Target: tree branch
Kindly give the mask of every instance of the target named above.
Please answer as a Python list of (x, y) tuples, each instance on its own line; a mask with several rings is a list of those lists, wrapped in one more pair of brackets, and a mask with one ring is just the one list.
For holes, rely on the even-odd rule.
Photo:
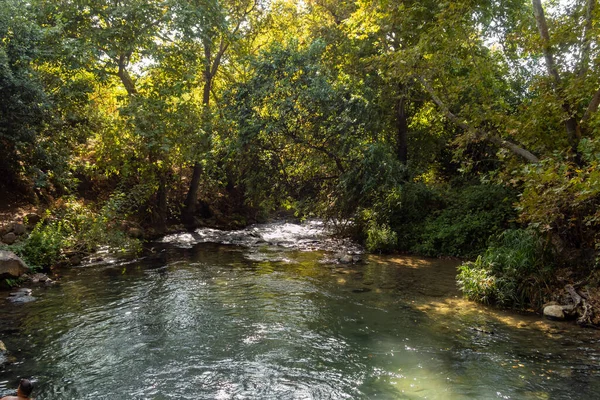
[(573, 114), (571, 105), (562, 92), (561, 81), (552, 51), (548, 29), (543, 8), (541, 4), (541, 0), (532, 0), (534, 14), (542, 42), (542, 49), (546, 63), (548, 73), (552, 79), (555, 92), (562, 102), (561, 106), (565, 114), (565, 126), (569, 142), (574, 153), (577, 153), (577, 144), (581, 136), (580, 128), (577, 123), (577, 121)]
[(541, 0), (532, 0), (534, 14), (542, 42), (542, 48), (548, 72), (554, 81), (553, 83), (557, 91), (560, 87), (560, 78), (552, 52), (549, 33), (543, 8), (541, 4)]
[(539, 158), (527, 150), (521, 147), (516, 144), (496, 136), (486, 135), (481, 131), (472, 127), (454, 114), (449, 109), (441, 99), (436, 94), (432, 86), (421, 77), (417, 77), (427, 92), (428, 92), (434, 102), (442, 111), (447, 118), (452, 122), (475, 137), (485, 139), (501, 147), (505, 148), (522, 157), (528, 161), (534, 163), (540, 162)]
[(587, 123), (591, 116), (593, 114), (597, 111), (600, 105), (600, 89), (598, 89), (594, 95), (587, 108), (582, 118), (581, 119), (579, 124), (583, 127)]
[(592, 21), (593, 12), (595, 8), (596, 4), (596, 0), (587, 0), (586, 11), (584, 30), (583, 35), (583, 43), (581, 55), (579, 62), (578, 71), (577, 75), (581, 78), (587, 73), (589, 66), (590, 55), (592, 38), (591, 31), (593, 26)]
[(137, 94), (137, 89), (136, 91), (135, 85), (131, 77), (126, 68), (127, 67), (130, 54), (126, 55), (127, 54), (120, 54), (118, 62), (118, 72), (117, 74), (121, 80), (129, 96), (133, 96)]

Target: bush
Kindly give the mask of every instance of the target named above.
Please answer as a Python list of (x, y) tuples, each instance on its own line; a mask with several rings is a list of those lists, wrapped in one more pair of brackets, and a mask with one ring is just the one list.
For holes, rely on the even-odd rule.
[(388, 253), (394, 251), (398, 244), (398, 238), (396, 233), (386, 224), (379, 224), (374, 221), (370, 221), (366, 234), (367, 234), (365, 245), (368, 251), (372, 253), (378, 252), (381, 253)]
[(581, 267), (592, 267), (600, 264), (597, 258), (600, 250), (600, 140), (592, 139), (582, 139), (579, 145), (579, 149), (582, 159), (580, 163), (575, 163), (564, 154), (556, 154), (535, 165), (529, 165), (524, 169), (523, 180), (523, 191), (518, 206), (521, 221), (542, 232), (552, 235), (554, 242), (560, 250), (561, 262), (565, 264), (576, 264)]
[[(356, 220), (357, 229), (361, 232), (360, 237), (369, 251), (390, 251), (395, 250), (405, 251), (410, 249), (419, 242), (427, 215), (439, 209), (443, 205), (438, 192), (421, 183), (407, 182), (392, 187), (381, 193), (371, 206), (360, 211)], [(385, 246), (372, 246), (383, 238), (387, 238)], [(371, 250), (371, 247), (378, 249)]]
[(537, 308), (543, 303), (545, 282), (549, 280), (552, 273), (551, 254), (545, 242), (538, 233), (531, 230), (519, 229), (511, 229), (506, 231), (494, 238), (493, 242), (483, 255), (478, 257), (475, 262), (465, 262), (459, 268), (458, 285), (467, 298), (478, 302), (522, 309), (532, 307)]
[(448, 206), (437, 213), (433, 213), (425, 222), (420, 242), (411, 249), (418, 253), (430, 256), (438, 256), (443, 255), (471, 257), (484, 251), (488, 243), (488, 238), (501, 232), (509, 227), (511, 222), (517, 216), (512, 204), (516, 201), (516, 194), (510, 189), (503, 186), (486, 184), (465, 187), (457, 191), (451, 191), (447, 195)]
[(31, 268), (47, 268), (65, 260), (68, 253), (89, 253), (95, 251), (100, 246), (106, 246), (117, 251), (138, 251), (140, 244), (138, 240), (129, 238), (118, 227), (120, 219), (115, 208), (119, 200), (112, 198), (98, 213), (78, 201), (69, 200), (52, 212), (48, 212), (45, 218), (37, 224), (25, 242), (11, 247)]

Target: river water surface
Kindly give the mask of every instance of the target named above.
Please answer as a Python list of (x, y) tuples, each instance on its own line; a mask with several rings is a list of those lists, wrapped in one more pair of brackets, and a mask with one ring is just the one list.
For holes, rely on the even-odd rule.
[(35, 396), (38, 400), (81, 399), (594, 399), (600, 396), (600, 334), (570, 325), (546, 322), (538, 317), (497, 311), (462, 300), (455, 287), (456, 261), (397, 256), (366, 256), (349, 243), (328, 239), (320, 223), (297, 225), (283, 223), (258, 226), (232, 233), (211, 230), (168, 236), (154, 246), (150, 255), (137, 261), (115, 261), (63, 270), (60, 285), (33, 288), (36, 301), (18, 305), (5, 301), (6, 292), (0, 292), (0, 337), (18, 361), (0, 370), (0, 394), (8, 393), (22, 375), (36, 380)]

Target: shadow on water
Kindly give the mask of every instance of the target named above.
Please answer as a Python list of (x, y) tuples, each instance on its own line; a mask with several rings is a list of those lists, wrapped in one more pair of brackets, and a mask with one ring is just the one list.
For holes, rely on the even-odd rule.
[[(107, 399), (125, 395), (137, 399), (484, 399), (491, 398), (540, 399), (594, 398), (600, 389), (599, 333), (542, 321), (539, 317), (499, 311), (462, 300), (454, 284), (457, 262), (413, 257), (364, 256), (358, 264), (339, 264), (308, 235), (289, 225), (283, 241), (273, 229), (267, 232), (272, 242), (263, 239), (262, 231), (252, 231), (252, 245), (207, 243), (200, 235), (182, 247), (170, 242), (157, 243), (143, 260), (67, 269), (59, 286), (35, 289), (36, 302), (15, 306), (4, 303), (0, 312), (0, 337), (19, 359), (0, 372), (0, 393), (15, 384), (19, 376), (33, 376), (37, 381), (37, 399)], [(302, 233), (302, 248), (293, 246), (292, 230)]]

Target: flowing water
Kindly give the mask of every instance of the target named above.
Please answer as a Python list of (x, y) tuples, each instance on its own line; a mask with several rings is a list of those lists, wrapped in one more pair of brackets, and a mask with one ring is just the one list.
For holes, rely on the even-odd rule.
[(0, 292), (0, 337), (18, 361), (0, 369), (0, 395), (15, 387), (20, 376), (32, 377), (36, 382), (35, 396), (38, 400), (63, 399), (567, 399), (597, 399), (600, 392), (600, 336), (597, 331), (580, 329), (567, 323), (549, 323), (536, 316), (502, 312), (463, 301), (454, 287), (457, 261), (398, 256), (366, 256), (351, 244), (327, 238), (326, 231), (318, 222), (301, 226), (282, 223), (259, 226), (232, 233), (210, 230), (169, 236), (156, 243), (147, 257), (134, 261), (114, 261), (63, 270), (60, 284), (49, 287), (33, 287), (34, 302), (16, 305), (4, 300), (8, 293)]

